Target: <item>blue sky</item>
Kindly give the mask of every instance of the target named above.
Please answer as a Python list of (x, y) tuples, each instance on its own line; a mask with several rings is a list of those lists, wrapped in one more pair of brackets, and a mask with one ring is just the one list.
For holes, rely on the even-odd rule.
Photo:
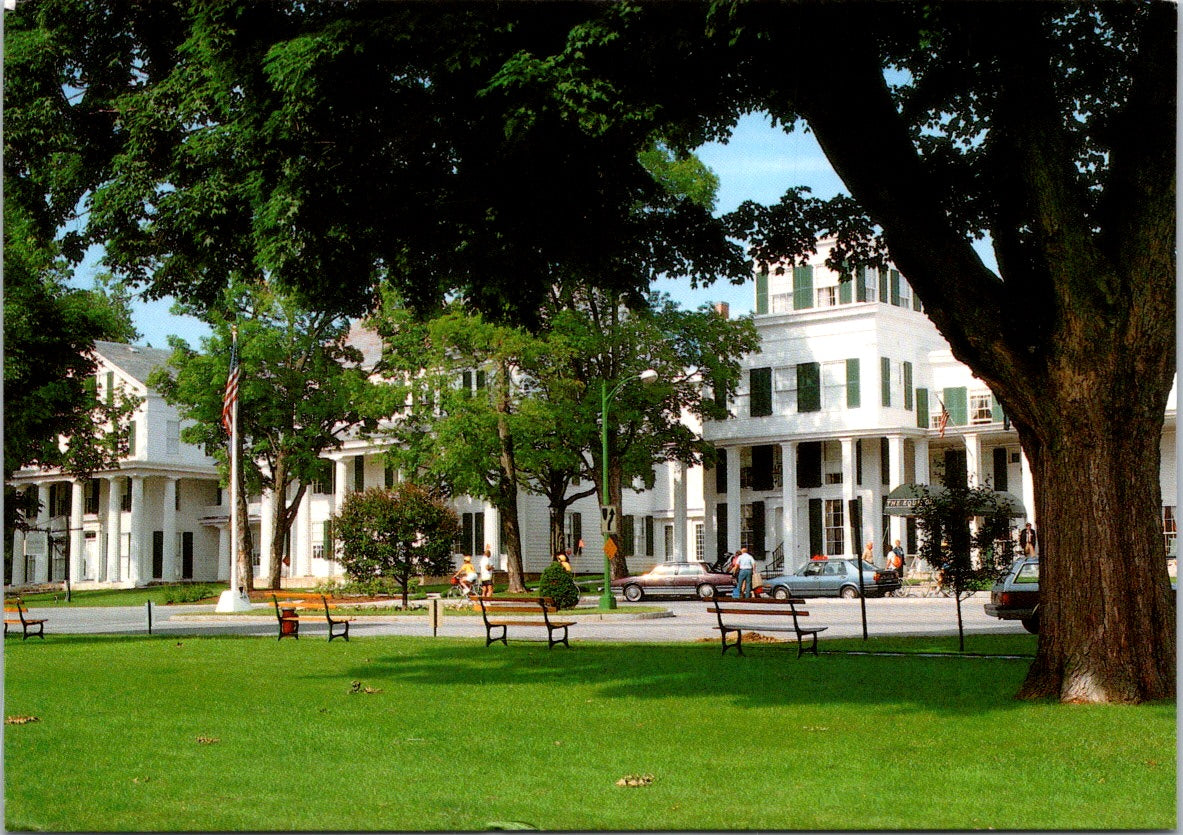
[[(767, 204), (775, 202), (789, 187), (800, 185), (809, 186), (817, 197), (827, 198), (846, 190), (811, 135), (800, 130), (790, 133), (773, 127), (765, 114), (753, 114), (740, 119), (728, 143), (709, 143), (698, 150), (699, 156), (720, 178), (716, 213), (728, 212), (747, 199)], [(151, 302), (136, 301), (133, 306), (136, 327), (142, 334), (141, 344), (167, 348), (167, 335), (176, 334), (197, 348), (201, 336), (208, 335), (208, 328), (198, 320), (171, 314), (172, 299)], [(658, 282), (654, 288), (668, 293), (686, 308), (694, 308), (706, 302), (727, 301), (734, 316), (749, 312), (753, 304), (752, 281), (737, 286), (722, 282), (692, 291), (687, 280), (667, 279)], [(90, 287), (97, 266), (92, 258), (79, 267), (74, 284)]]

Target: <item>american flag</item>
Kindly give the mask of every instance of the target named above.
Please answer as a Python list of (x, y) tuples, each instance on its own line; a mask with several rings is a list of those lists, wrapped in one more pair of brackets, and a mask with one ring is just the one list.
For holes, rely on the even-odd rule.
[(221, 422), (227, 434), (232, 435), (233, 408), (238, 396), (240, 372), (237, 351), (237, 336), (236, 328), (232, 334), (232, 340), (229, 372), (224, 391)]
[(941, 407), (941, 412), (939, 416), (937, 424), (939, 432), (939, 437), (943, 437), (945, 433), (948, 422), (950, 418), (950, 415), (944, 403), (938, 397)]

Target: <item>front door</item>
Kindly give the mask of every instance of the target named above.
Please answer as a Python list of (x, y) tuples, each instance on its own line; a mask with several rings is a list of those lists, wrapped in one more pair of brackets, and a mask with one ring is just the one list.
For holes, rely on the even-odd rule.
[(182, 561), (182, 579), (193, 580), (193, 532), (187, 531), (182, 533), (181, 545)]
[(152, 570), (151, 577), (156, 579), (163, 578), (163, 559), (164, 531), (153, 531), (152, 558)]

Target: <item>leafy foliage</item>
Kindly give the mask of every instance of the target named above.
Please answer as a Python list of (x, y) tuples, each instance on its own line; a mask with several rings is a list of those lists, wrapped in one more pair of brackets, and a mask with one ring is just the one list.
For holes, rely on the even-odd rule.
[(392, 579), (401, 589), (405, 606), (413, 575), (447, 573), (450, 567), (453, 544), (461, 531), (458, 517), (441, 499), (424, 488), (405, 482), (393, 490), (374, 489), (348, 494), (340, 511), (333, 519), (335, 535), (342, 545), (340, 561), (347, 575), (354, 581), (368, 583), (384, 578)]
[(559, 609), (572, 609), (578, 604), (580, 595), (572, 574), (563, 567), (561, 563), (554, 561), (543, 570), (540, 578), (538, 588), (538, 596), (553, 598)]

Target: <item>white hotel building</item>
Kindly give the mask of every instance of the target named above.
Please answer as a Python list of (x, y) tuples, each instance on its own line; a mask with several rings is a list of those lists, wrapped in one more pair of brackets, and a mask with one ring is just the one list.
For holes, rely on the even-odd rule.
[[(807, 265), (756, 277), (755, 323), (761, 337), (761, 350), (744, 358), (742, 387), (728, 408), (732, 417), (700, 427), (723, 454), (714, 468), (660, 464), (653, 490), (625, 490), (621, 524), (624, 552), (634, 573), (659, 562), (714, 558), (746, 545), (770, 567), (796, 567), (814, 554), (854, 556), (871, 540), (878, 556), (896, 538), (915, 553), (915, 529), (908, 518), (884, 515), (884, 499), (893, 488), (909, 483), (986, 483), (1018, 497), (1029, 512), (1034, 508), (1030, 471), (1016, 437), (987, 387), (955, 359), (897, 270), (865, 271), (846, 284), (825, 266), (826, 242)], [(26, 469), (13, 475), (16, 488), (37, 490), (42, 509), (30, 534), (14, 533), (12, 585), (71, 580), (75, 587), (143, 585), (155, 581), (228, 579), (230, 554), (228, 493), (220, 488), (213, 460), (181, 440), (178, 413), (145, 384), (150, 371), (167, 360), (169, 351), (98, 342), (98, 393), (120, 386), (144, 399), (133, 418), (132, 449), (118, 468), (82, 481), (60, 472)], [(327, 522), (350, 491), (395, 484), (399, 476), (386, 464), (381, 443), (353, 438), (326, 456), (325, 477), (306, 491), (286, 547), (285, 585), (299, 586), (340, 574)], [(597, 499), (576, 501), (565, 516), (567, 539), (586, 543), (573, 562), (577, 572), (599, 572), (604, 565)], [(542, 497), (521, 493), (519, 511), (525, 572), (539, 572), (550, 562), (548, 509)], [(462, 497), (452, 502), (463, 523), (457, 553), (479, 554), (487, 542), (502, 555), (497, 512), (486, 502)], [(1171, 390), (1162, 442), (1162, 520), (1169, 550), (1174, 551), (1176, 498), (1175, 435), (1177, 393)], [(257, 578), (269, 574), (270, 494), (249, 501)], [(381, 351), (374, 335), (355, 328), (354, 343), (372, 360)], [(942, 402), (951, 416), (943, 436), (936, 428)]]

